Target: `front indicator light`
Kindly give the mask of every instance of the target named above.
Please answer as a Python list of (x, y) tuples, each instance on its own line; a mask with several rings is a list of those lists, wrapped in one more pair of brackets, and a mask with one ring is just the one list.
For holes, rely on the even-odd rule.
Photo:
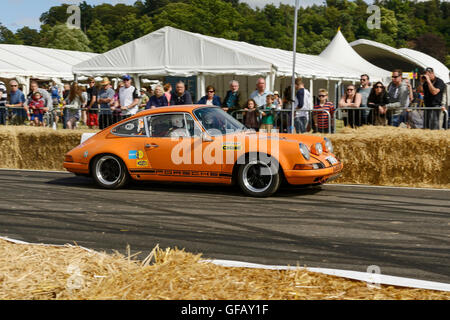
[(65, 160), (63, 161), (68, 162), (74, 162), (73, 159), (74, 158), (70, 155), (66, 155), (65, 158)]
[(314, 163), (310, 164), (297, 164), (294, 166), (294, 170), (315, 170), (324, 168), (323, 164), (319, 163)]

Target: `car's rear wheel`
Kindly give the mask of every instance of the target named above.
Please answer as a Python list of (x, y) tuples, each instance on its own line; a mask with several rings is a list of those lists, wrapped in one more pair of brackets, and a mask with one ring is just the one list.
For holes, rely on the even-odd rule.
[(121, 159), (113, 155), (101, 155), (95, 159), (92, 168), (92, 175), (94, 179), (98, 185), (104, 188), (111, 189), (118, 189), (123, 187), (127, 184), (129, 180), (129, 176), (126, 167)]
[(237, 176), (238, 183), (241, 189), (248, 195), (256, 197), (268, 197), (277, 191), (281, 183), (280, 170), (278, 163), (272, 157), (264, 160), (259, 159), (248, 160), (245, 164), (240, 166)]

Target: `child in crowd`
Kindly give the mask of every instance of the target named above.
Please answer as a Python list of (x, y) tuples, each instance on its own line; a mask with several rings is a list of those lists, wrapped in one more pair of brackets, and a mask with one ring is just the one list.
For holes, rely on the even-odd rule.
[(265, 131), (270, 133), (272, 131), (274, 124), (274, 117), (273, 110), (276, 109), (276, 105), (274, 103), (274, 97), (271, 93), (266, 96), (266, 103), (265, 105), (261, 107), (261, 114), (262, 116), (260, 130), (265, 130)]
[(31, 124), (37, 126), (42, 126), (43, 124), (43, 117), (45, 105), (45, 102), (40, 92), (35, 92), (32, 97), (32, 100), (28, 103), (29, 111), (31, 114), (31, 118), (29, 115), (29, 120), (31, 120)]
[(247, 128), (256, 130), (257, 132), (259, 128), (259, 111), (256, 107), (256, 102), (252, 99), (247, 100), (247, 104), (246, 108), (244, 108), (245, 112), (244, 113), (244, 124)]
[(329, 132), (333, 133), (334, 127), (333, 119), (333, 115), (335, 111), (335, 107), (333, 103), (328, 100), (328, 91), (324, 89), (320, 89), (318, 97), (319, 97), (319, 104), (313, 106), (314, 110), (319, 109), (328, 111), (331, 117), (331, 132), (329, 125), (329, 117), (327, 113), (323, 111), (317, 111), (313, 112), (313, 118), (316, 131), (322, 133), (329, 133)]
[(283, 107), (283, 103), (282, 99), (281, 99), (278, 91), (274, 91), (274, 104), (276, 105), (276, 109), (279, 110), (281, 110)]

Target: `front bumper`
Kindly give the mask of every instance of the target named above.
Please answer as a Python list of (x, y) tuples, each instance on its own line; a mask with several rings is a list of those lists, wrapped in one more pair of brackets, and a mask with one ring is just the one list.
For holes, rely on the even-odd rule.
[(289, 184), (296, 185), (318, 184), (322, 184), (330, 180), (333, 180), (339, 176), (343, 168), (343, 163), (339, 163), (333, 166), (321, 169), (311, 170), (284, 170), (284, 174), (286, 179)]

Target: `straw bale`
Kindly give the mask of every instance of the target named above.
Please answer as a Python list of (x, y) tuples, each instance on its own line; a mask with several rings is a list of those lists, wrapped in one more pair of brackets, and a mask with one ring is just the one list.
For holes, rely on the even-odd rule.
[[(327, 135), (332, 141), (335, 147), (335, 155), (344, 162), (343, 175), (334, 183), (364, 184), (400, 186), (450, 188), (450, 131), (415, 130), (391, 127), (374, 127), (367, 126), (357, 129), (343, 128), (337, 134)], [(0, 127), (0, 167), (7, 168), (52, 170), (64, 170), (62, 165), (64, 154), (79, 144), (82, 132), (94, 132), (96, 131), (66, 130), (55, 131), (47, 128), (19, 127)]]
[(345, 128), (338, 133), (331, 135), (324, 135), (332, 140), (337, 157), (344, 162), (343, 175), (334, 182), (336, 183), (383, 185), (448, 188), (450, 187), (450, 155), (449, 151), (450, 139), (450, 131), (413, 130), (404, 128), (365, 126), (357, 129)]
[(109, 299), (120, 300), (208, 300), (233, 300), (237, 299), (250, 300), (259, 299), (263, 300), (356, 299), (423, 299), (449, 300), (450, 293), (437, 291), (381, 286), (381, 288), (369, 288), (366, 283), (306, 271), (301, 268), (287, 271), (223, 267), (201, 261), (201, 256), (184, 252), (184, 250), (155, 248), (146, 260), (139, 261), (130, 256), (124, 256), (118, 253), (110, 254), (88, 251), (81, 248), (68, 246), (61, 247), (15, 244), (0, 239), (0, 299), (79, 300), (105, 300)]

